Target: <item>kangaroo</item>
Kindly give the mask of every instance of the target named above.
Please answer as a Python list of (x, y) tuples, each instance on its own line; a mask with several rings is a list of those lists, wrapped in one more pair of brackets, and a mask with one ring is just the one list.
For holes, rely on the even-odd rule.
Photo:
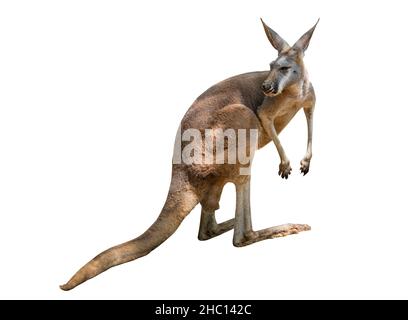
[[(302, 107), (306, 116), (308, 130), (307, 151), (300, 164), (300, 170), (305, 176), (309, 171), (312, 149), (313, 114), (315, 103), (315, 94), (304, 65), (303, 57), (318, 22), (295, 43), (292, 47), (261, 19), (267, 37), (272, 45), (278, 52), (278, 56), (270, 65), (270, 70), (247, 73), (230, 78), (211, 87), (196, 99), (183, 118), (180, 127), (181, 132), (191, 129), (197, 129), (203, 132), (207, 129), (257, 130), (257, 149), (261, 148), (272, 140), (275, 145), (281, 159), (278, 174), (286, 180), (292, 171), (289, 160), (278, 137), (280, 133)], [(69, 290), (111, 268), (147, 255), (172, 235), (184, 219), (197, 204), (201, 203), (201, 216), (198, 236), (198, 240), (207, 240), (234, 229), (233, 246), (240, 247), (260, 241), (294, 234), (312, 229), (306, 224), (287, 224), (256, 231), (252, 229), (250, 203), (250, 174), (241, 174), (240, 164), (195, 164), (177, 163), (173, 161), (170, 188), (163, 208), (157, 220), (139, 237), (111, 248), (101, 253), (85, 265), (65, 284), (59, 287), (63, 290)], [(221, 223), (216, 222), (215, 212), (219, 207), (219, 202), (224, 185), (230, 181), (236, 186), (236, 205), (235, 218)], [(249, 168), (253, 156), (247, 167)]]

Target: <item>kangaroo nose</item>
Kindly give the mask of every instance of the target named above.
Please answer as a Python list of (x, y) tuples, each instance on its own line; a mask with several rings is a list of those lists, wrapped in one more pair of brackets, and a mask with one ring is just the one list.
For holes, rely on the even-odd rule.
[(270, 83), (264, 82), (261, 87), (261, 89), (265, 92), (269, 91), (271, 89), (271, 85)]

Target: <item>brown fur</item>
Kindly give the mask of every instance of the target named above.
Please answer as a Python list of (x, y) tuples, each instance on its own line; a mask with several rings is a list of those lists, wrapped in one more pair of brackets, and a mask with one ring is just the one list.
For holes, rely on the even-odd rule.
[[(234, 246), (242, 246), (266, 239), (287, 235), (310, 229), (307, 225), (294, 225), (290, 224), (257, 231), (252, 230), (249, 200), (249, 188), (250, 176), (240, 175), (241, 164), (197, 164), (191, 165), (173, 164), (172, 177), (169, 193), (162, 211), (155, 223), (143, 234), (135, 239), (107, 250), (97, 256), (80, 269), (61, 289), (69, 290), (89, 279), (112, 267), (138, 258), (147, 254), (172, 235), (189, 212), (200, 202), (202, 209), (199, 236), (199, 240), (207, 240), (234, 228)], [(301, 75), (299, 80), (283, 89), (277, 96), (266, 96), (260, 89), (265, 80), (274, 80), (276, 70), (247, 73), (227, 79), (208, 89), (195, 101), (185, 115), (181, 123), (181, 132), (189, 128), (200, 129), (204, 135), (204, 129), (257, 129), (259, 133), (258, 142), (259, 149), (272, 140), (277, 147), (283, 163), (287, 160), (277, 136), (301, 108), (305, 108), (307, 114), (312, 115), (315, 99), (313, 89), (307, 78), (303, 63), (303, 53), (300, 49), (307, 46), (310, 35), (305, 43), (297, 44), (291, 49), (283, 39), (264, 24), (265, 30), (270, 41), (280, 52), (280, 56), (295, 56)], [(237, 190), (236, 218), (219, 224), (215, 220), (215, 212), (218, 208), (223, 187), (228, 182), (235, 183)], [(307, 171), (310, 162), (311, 152), (310, 148), (310, 157), (306, 157)], [(287, 167), (282, 175), (287, 178)], [(311, 129), (309, 135), (311, 149)]]

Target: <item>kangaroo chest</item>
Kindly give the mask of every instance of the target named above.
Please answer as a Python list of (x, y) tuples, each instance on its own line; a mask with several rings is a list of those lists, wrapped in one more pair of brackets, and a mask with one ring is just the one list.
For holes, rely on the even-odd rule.
[(276, 132), (279, 134), (287, 125), (301, 108), (302, 106), (300, 102), (296, 101), (288, 101), (284, 104), (276, 106), (272, 113), (272, 117), (269, 119), (274, 122), (273, 123), (275, 127)]
[(277, 134), (278, 134), (282, 131), (295, 115), (302, 107), (302, 101), (299, 99), (295, 99), (279, 97), (279, 99), (270, 100), (260, 106), (258, 114), (262, 123), (263, 127), (267, 129), (273, 124)]

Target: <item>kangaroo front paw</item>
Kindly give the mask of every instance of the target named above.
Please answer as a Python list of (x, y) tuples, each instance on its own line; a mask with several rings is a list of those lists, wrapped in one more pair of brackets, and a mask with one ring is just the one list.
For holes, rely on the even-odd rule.
[(288, 179), (288, 177), (291, 173), (292, 169), (289, 161), (285, 162), (281, 162), (279, 166), (279, 170), (278, 174), (284, 179)]
[(300, 170), (302, 174), (303, 172), (303, 175), (306, 175), (309, 171), (310, 164), (310, 160), (306, 159), (302, 159), (300, 163), (301, 165)]

